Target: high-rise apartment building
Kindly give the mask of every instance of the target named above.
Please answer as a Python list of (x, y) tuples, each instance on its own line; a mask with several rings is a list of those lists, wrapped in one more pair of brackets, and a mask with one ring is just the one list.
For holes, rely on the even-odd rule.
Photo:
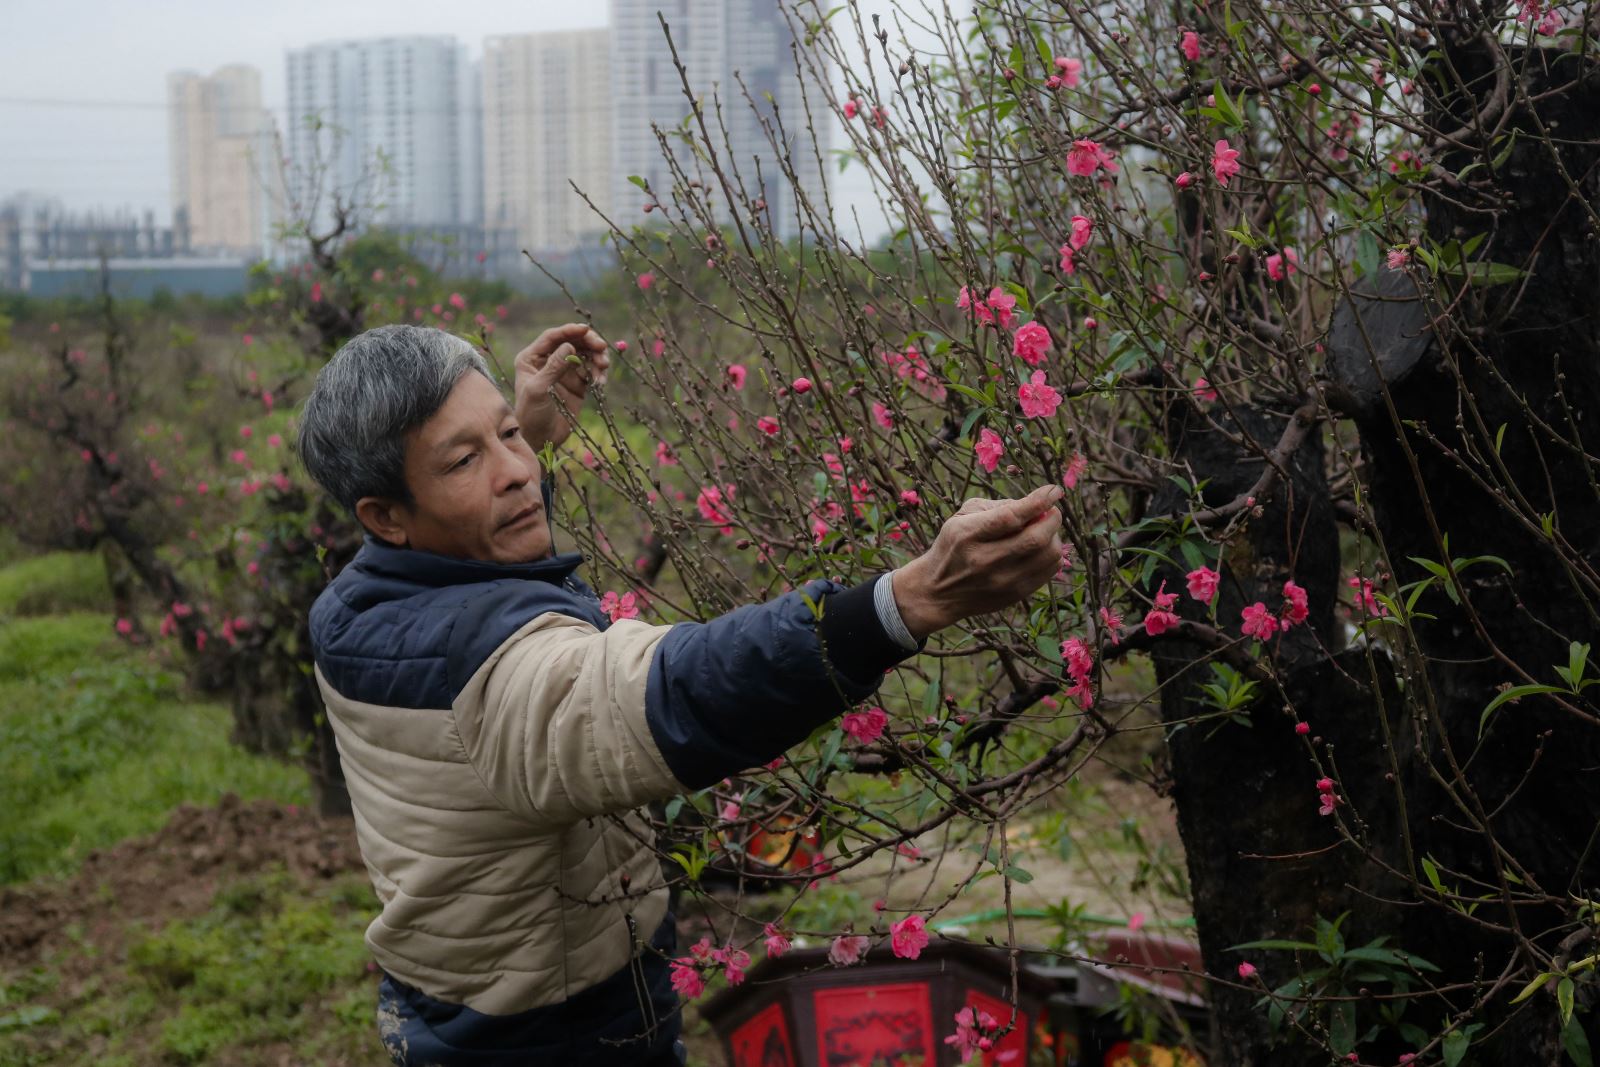
[(188, 71), (173, 72), (168, 78), (169, 114), (169, 147), (175, 229), (185, 234), (188, 246), (200, 251), (260, 255), (268, 251), (279, 173), (273, 122), (261, 103), (260, 73), (253, 67), (235, 63), (206, 76)]
[[(628, 178), (641, 175), (665, 197), (669, 171), (651, 126), (673, 131), (691, 111), (657, 14), (667, 21), (692, 91), (706, 102), (706, 124), (718, 138), (717, 119), (710, 106), (713, 88), (719, 93), (734, 162), (751, 196), (765, 198), (780, 238), (794, 237), (799, 229), (792, 191), (782, 176), (761, 123), (775, 103), (783, 117), (789, 154), (795, 161), (801, 191), (816, 204), (821, 196), (825, 173), (817, 166), (817, 152), (827, 157), (827, 131), (832, 120), (814, 99), (813, 111), (818, 112), (818, 146), (807, 131), (800, 82), (790, 51), (792, 35), (776, 0), (611, 0), (610, 13), (614, 45), (607, 69), (614, 96), (614, 202), (626, 225), (632, 222), (647, 198)], [(752, 110), (735, 78), (736, 72), (762, 112)], [(761, 163), (761, 186), (756, 179), (756, 159)], [(673, 146), (681, 159), (689, 160), (682, 147)], [(694, 175), (692, 159), (685, 168)]]
[(612, 216), (613, 179), (611, 125), (611, 82), (616, 65), (610, 51), (611, 33), (605, 29), (494, 36), (485, 40), (483, 67), (483, 124), (485, 219), (489, 227), (514, 229), (519, 247), (547, 251), (567, 251), (593, 243), (607, 225), (572, 187), (574, 182), (603, 213)]
[(288, 52), (287, 154), (291, 160), (291, 189), (297, 215), (323, 227), (330, 220), (333, 195), (355, 202), (363, 219), (401, 228), (474, 228), (482, 222), (480, 77), (464, 46), (448, 36), (413, 36), (319, 43)]

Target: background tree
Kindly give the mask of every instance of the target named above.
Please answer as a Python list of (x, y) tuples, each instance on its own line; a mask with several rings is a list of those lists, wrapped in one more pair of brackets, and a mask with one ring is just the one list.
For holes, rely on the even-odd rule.
[[(852, 581), (912, 557), (966, 495), (1017, 496), (1044, 478), (1066, 482), (1072, 548), (1058, 583), (1023, 609), (962, 624), (884, 684), (886, 716), (819, 731), (801, 757), (696, 800), (715, 827), (671, 854), (690, 876), (742, 831), (799, 816), (840, 871), (954, 826), (981, 857), (953, 897), (985, 868), (1011, 880), (1003, 829), (1157, 706), (1167, 746), (1147, 779), (1175, 798), (1217, 1023), (1216, 1063), (1591, 1061), (1600, 746), (1589, 652), (1597, 590), (1596, 293), (1597, 119), (1592, 10), (1585, 6), (1134, 5), (1050, 6), (1014, 2), (982, 7), (968, 24), (931, 12), (932, 50), (807, 4), (796, 6), (797, 66), (812, 79), (805, 112), (765, 121), (781, 170), (826, 165), (784, 152), (792, 131), (838, 116), (895, 229), (886, 247), (871, 253), (831, 208), (792, 191), (806, 237), (778, 242), (749, 162), (731, 155), (720, 117), (740, 88), (684, 86), (688, 122), (658, 135), (673, 182), (641, 190), (646, 224), (613, 228), (638, 283), (638, 315), (589, 454), (616, 457), (574, 507), (593, 515), (613, 493), (649, 515), (659, 568), (591, 521), (583, 546), (665, 618), (703, 618), (825, 574)], [(1155, 691), (1124, 701), (1102, 683), (1130, 655), (1154, 660)], [(647, 425), (657, 442), (654, 470), (629, 460), (626, 425)], [(844, 99), (826, 89), (829, 61), (848, 72)], [(798, 916), (816, 867), (791, 875)], [(860, 785), (860, 771), (893, 772), (890, 783)]]

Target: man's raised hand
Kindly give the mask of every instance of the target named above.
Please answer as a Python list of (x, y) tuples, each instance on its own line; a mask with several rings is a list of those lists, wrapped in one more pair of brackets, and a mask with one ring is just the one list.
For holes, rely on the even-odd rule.
[(584, 323), (569, 323), (546, 330), (515, 358), (515, 410), (523, 436), (536, 451), (546, 443), (559, 446), (570, 434), (574, 424), (564, 415), (556, 401), (557, 396), (575, 421), (591, 385), (604, 385), (611, 362), (608, 345), (598, 333)]

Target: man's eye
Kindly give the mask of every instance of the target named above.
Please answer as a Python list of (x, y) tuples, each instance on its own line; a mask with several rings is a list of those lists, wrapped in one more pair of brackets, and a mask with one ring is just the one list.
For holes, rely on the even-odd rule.
[(520, 434), (520, 427), (512, 427), (506, 431), (506, 436), (514, 436)]
[(472, 454), (469, 453), (453, 465), (451, 469), (459, 469), (465, 466), (472, 458)]

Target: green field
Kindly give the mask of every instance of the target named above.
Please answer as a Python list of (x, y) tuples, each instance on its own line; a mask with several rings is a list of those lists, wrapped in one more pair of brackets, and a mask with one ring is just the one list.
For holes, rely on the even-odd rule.
[(384, 1061), (372, 1021), (374, 990), (361, 933), (375, 909), (366, 875), (350, 871), (308, 883), (268, 860), (250, 874), (219, 877), (194, 909), (163, 900), (160, 890), (137, 903), (120, 898), (112, 878), (95, 890), (71, 878), (93, 851), (163, 829), (180, 804), (209, 809), (228, 793), (304, 808), (312, 798), (304, 771), (245, 753), (229, 743), (229, 710), (185, 695), (182, 678), (150, 646), (132, 646), (116, 634), (99, 557), (60, 553), (14, 561), (0, 571), (0, 806), (0, 893), (7, 893), (7, 920), (26, 922), (28, 907), (51, 901), (68, 916), (33, 952), (0, 953), (0, 1066), (69, 1065), (371, 1063)]

